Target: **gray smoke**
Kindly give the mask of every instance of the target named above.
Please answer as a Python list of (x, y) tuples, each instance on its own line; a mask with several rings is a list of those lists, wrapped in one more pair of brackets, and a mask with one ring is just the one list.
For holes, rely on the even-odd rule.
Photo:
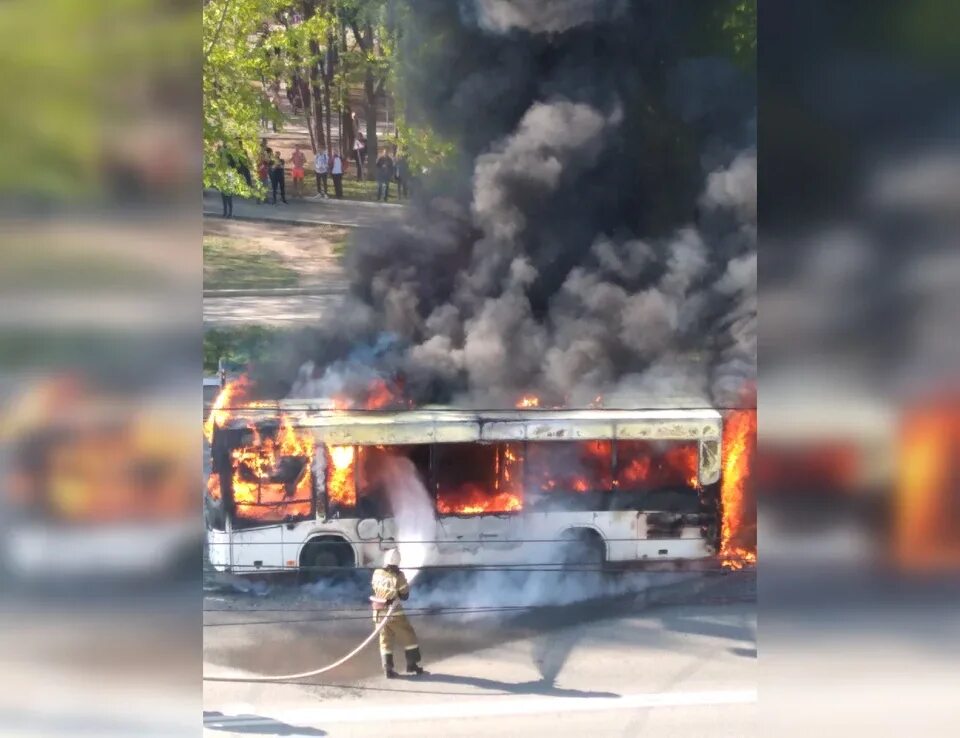
[(623, 0), (551, 0), (547, 2), (540, 0), (474, 0), (461, 3), (465, 19), (475, 19), (483, 28), (498, 32), (504, 32), (516, 29), (537, 33), (559, 33), (581, 25), (616, 17), (625, 10), (627, 3)]
[[(420, 111), (440, 133), (457, 141), (465, 166), (436, 184), (429, 180), (400, 227), (359, 235), (347, 253), (351, 290), (345, 304), (283, 356), (259, 372), (267, 387), (299, 397), (346, 394), (361, 402), (372, 379), (382, 380), (413, 402), (511, 407), (520, 395), (536, 391), (549, 404), (582, 405), (604, 395), (606, 404), (738, 405), (753, 385), (756, 361), (756, 111), (750, 78), (726, 60), (682, 56), (683, 17), (663, 2), (475, 0), (458, 4), (428, 0), (414, 4), (401, 49), (416, 65), (403, 76), (410, 109)], [(430, 55), (418, 52), (430, 38)]]

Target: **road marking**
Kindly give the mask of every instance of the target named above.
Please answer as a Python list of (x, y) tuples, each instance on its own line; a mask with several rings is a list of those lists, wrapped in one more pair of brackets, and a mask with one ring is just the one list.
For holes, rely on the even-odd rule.
[(385, 705), (362, 704), (352, 708), (303, 708), (277, 711), (268, 716), (250, 715), (249, 705), (238, 711), (223, 710), (224, 717), (204, 717), (205, 725), (222, 725), (232, 727), (249, 727), (280, 722), (293, 726), (310, 725), (320, 727), (331, 724), (384, 721), (435, 720), (523, 715), (546, 713), (599, 711), (673, 707), (690, 707), (747, 704), (757, 702), (757, 689), (687, 692), (646, 693), (612, 697), (503, 697), (460, 701), (452, 699), (445, 702), (420, 704), (413, 702)]

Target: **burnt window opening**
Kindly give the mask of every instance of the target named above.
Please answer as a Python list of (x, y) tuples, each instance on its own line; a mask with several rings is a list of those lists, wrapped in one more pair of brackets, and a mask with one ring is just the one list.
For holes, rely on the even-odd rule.
[(397, 459), (406, 459), (412, 463), (420, 482), (429, 488), (431, 451), (430, 444), (411, 445), (367, 446), (358, 448), (356, 510), (357, 517), (382, 519), (392, 517), (395, 513), (391, 505), (388, 487), (393, 470), (391, 463)]
[(571, 510), (606, 510), (609, 504), (609, 494), (613, 486), (612, 442), (605, 440), (587, 441), (559, 441), (528, 443), (526, 450), (526, 471), (527, 487), (531, 497), (530, 508), (536, 510), (564, 509)]
[(437, 444), (434, 449), (434, 474), (437, 512), (442, 515), (502, 514), (521, 511), (523, 504), (522, 444), (497, 444), (455, 443), (451, 444)]
[(315, 516), (314, 493), (314, 478), (311, 468), (311, 459), (307, 451), (289, 453), (280, 437), (281, 429), (277, 423), (264, 423), (252, 428), (233, 429), (226, 433), (215, 433), (212, 451), (213, 475), (219, 476), (219, 483), (207, 484), (212, 498), (222, 497), (236, 528), (247, 528), (309, 519)]
[(615, 475), (617, 495), (613, 506), (617, 509), (631, 509), (674, 512), (679, 513), (697, 513), (702, 507), (699, 478), (699, 454), (697, 441), (663, 441), (621, 440), (616, 442), (616, 464)]

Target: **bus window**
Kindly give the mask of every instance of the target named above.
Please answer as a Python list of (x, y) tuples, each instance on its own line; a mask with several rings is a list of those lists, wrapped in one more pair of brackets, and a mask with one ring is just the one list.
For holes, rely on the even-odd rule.
[(273, 459), (258, 455), (251, 449), (244, 449), (235, 456), (232, 484), (237, 527), (248, 527), (252, 525), (286, 522), (307, 519), (313, 516), (312, 487), (312, 478), (307, 457), (281, 457)]
[(390, 458), (407, 458), (412, 462), (420, 479), (424, 484), (428, 484), (430, 468), (430, 446), (426, 444), (412, 445), (368, 446), (358, 448), (357, 482), (357, 516), (361, 518), (374, 518), (381, 519), (393, 516), (386, 487), (389, 481), (385, 476), (386, 472), (385, 463)]
[(437, 490), (436, 504), (438, 513), (452, 515), (471, 515), (489, 513), (501, 513), (519, 511), (523, 504), (520, 444), (495, 444), (455, 443), (435, 445), (434, 467)]
[(240, 445), (230, 452), (230, 480), (236, 527), (247, 527), (308, 519), (314, 516), (313, 491), (313, 476), (310, 465), (312, 448), (307, 437), (287, 425), (263, 424), (244, 435)]
[(357, 506), (356, 469), (357, 447), (350, 446), (326, 445), (324, 449), (325, 473), (324, 488), (327, 505), (331, 514), (339, 512), (353, 511)]
[(622, 440), (616, 443), (616, 486), (619, 498), (617, 507), (684, 512), (694, 512), (698, 509), (700, 485), (698, 479), (699, 456), (697, 441), (677, 441), (661, 442)]
[(612, 442), (604, 440), (590, 441), (557, 441), (528, 443), (526, 456), (528, 488), (537, 496), (530, 506), (536, 509), (560, 507), (570, 509), (606, 509), (606, 494), (612, 489)]

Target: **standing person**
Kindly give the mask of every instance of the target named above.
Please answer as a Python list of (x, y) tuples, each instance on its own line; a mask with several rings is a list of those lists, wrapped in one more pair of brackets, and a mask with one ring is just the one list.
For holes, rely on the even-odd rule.
[(328, 152), (322, 150), (316, 153), (314, 161), (314, 167), (316, 176), (317, 190), (317, 195), (325, 198), (329, 198), (328, 191), (327, 180), (330, 164), (330, 157)]
[(277, 193), (279, 189), (282, 201), (287, 204), (285, 196), (285, 162), (277, 151), (274, 155), (270, 173), (272, 186), (273, 204), (277, 203)]
[(409, 166), (405, 154), (398, 157), (396, 161), (396, 178), (398, 199), (409, 198), (408, 186), (409, 180)]
[(362, 133), (358, 131), (354, 144), (354, 156), (357, 168), (357, 180), (359, 181), (363, 179), (363, 163), (366, 152), (366, 139)]
[(395, 174), (393, 159), (385, 152), (376, 160), (377, 200), (385, 202), (389, 199), (389, 185)]
[(258, 179), (265, 192), (260, 202), (267, 203), (267, 193), (269, 193), (271, 187), (270, 160), (270, 148), (261, 155), (258, 162), (257, 171)]
[[(384, 558), (384, 567), (376, 570), (373, 575), (371, 583), (373, 594), (370, 598), (375, 626), (386, 620), (379, 634), (380, 652), (385, 676), (389, 679), (396, 678), (393, 652), (395, 643), (398, 637), (405, 641), (405, 666), (408, 673), (420, 675), (425, 672), (420, 664), (421, 656), (416, 634), (403, 611), (400, 602), (409, 599), (410, 586), (403, 572), (399, 570), (400, 558), (399, 550), (395, 548), (388, 551)], [(392, 613), (387, 614), (391, 605), (395, 606)]]
[(236, 162), (233, 156), (226, 149), (222, 144), (218, 146), (218, 153), (223, 170), (223, 181), (219, 188), (221, 194), (223, 213), (224, 218), (232, 217), (233, 203), (233, 197), (236, 191), (238, 182), (238, 178), (236, 170)]
[(339, 152), (334, 153), (332, 159), (331, 171), (334, 184), (336, 198), (341, 199), (343, 198), (342, 178), (343, 178), (343, 160)]
[(294, 188), (294, 195), (299, 198), (303, 197), (304, 166), (306, 162), (306, 157), (302, 150), (300, 144), (296, 144), (294, 152), (291, 158), (293, 166), (292, 176)]
[(242, 176), (248, 187), (252, 187), (252, 178), (247, 156), (243, 146), (242, 142), (238, 137), (237, 142), (238, 159), (236, 167), (238, 173)]

